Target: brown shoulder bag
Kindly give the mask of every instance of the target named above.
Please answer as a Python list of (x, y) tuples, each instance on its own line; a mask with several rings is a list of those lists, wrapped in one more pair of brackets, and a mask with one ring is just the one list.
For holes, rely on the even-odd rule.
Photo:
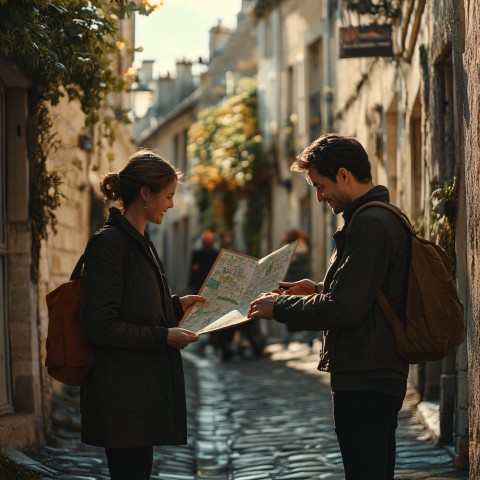
[(46, 365), (49, 375), (62, 383), (72, 386), (81, 386), (93, 367), (94, 353), (93, 346), (86, 340), (81, 328), (80, 319), (83, 279), (83, 267), (84, 255), (82, 255), (76, 265), (68, 282), (64, 283), (46, 295), (49, 319), (46, 343)]

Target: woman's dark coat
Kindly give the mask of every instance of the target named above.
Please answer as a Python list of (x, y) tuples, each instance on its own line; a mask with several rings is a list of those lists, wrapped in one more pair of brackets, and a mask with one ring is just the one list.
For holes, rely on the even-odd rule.
[(95, 346), (95, 358), (93, 370), (81, 389), (82, 442), (92, 445), (114, 448), (186, 443), (186, 414), (184, 380), (180, 351), (167, 345), (167, 328), (176, 326), (183, 313), (178, 297), (172, 296), (163, 267), (147, 235), (143, 236), (115, 209), (110, 209), (110, 216), (103, 228), (93, 236), (87, 247), (85, 257), (83, 297), (81, 320), (85, 335)]

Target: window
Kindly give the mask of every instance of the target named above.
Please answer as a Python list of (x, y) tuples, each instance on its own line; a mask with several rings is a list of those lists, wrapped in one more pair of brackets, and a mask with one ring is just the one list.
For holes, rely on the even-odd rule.
[(437, 126), (438, 149), (437, 154), (440, 162), (438, 176), (435, 180), (441, 183), (446, 180), (450, 180), (455, 174), (456, 157), (455, 156), (455, 141), (453, 111), (454, 103), (453, 80), (453, 74), (451, 57), (450, 56), (436, 66), (435, 73), (435, 84), (437, 93), (435, 97), (436, 104), (435, 108), (437, 112)]
[(183, 132), (183, 142), (181, 156), (181, 164), (180, 168), (183, 172), (187, 172), (188, 165), (187, 164), (187, 156), (188, 136), (188, 128), (185, 128)]
[(270, 16), (268, 16), (265, 20), (264, 53), (264, 57), (268, 58), (272, 57), (273, 53), (273, 34), (272, 21)]
[(173, 151), (174, 151), (173, 155), (174, 163), (177, 167), (178, 168), (180, 168), (180, 164), (181, 162), (179, 152), (180, 154), (180, 142), (179, 135), (180, 134), (176, 133), (173, 138)]
[(321, 102), (322, 80), (321, 47), (321, 41), (317, 41), (310, 46), (308, 52), (308, 66), (309, 70), (308, 75), (309, 109), (310, 140), (313, 141), (321, 135), (322, 131)]
[(397, 194), (397, 142), (398, 131), (397, 108), (397, 98), (395, 95), (386, 114), (386, 166), (385, 166), (387, 173), (387, 184), (390, 194), (391, 201), (396, 204), (398, 203)]
[(293, 159), (297, 153), (295, 144), (296, 132), (296, 117), (294, 113), (294, 93), (295, 89), (294, 80), (294, 71), (292, 66), (287, 69), (287, 87), (286, 85), (287, 93), (286, 105), (285, 136), (285, 154), (289, 159)]
[(424, 209), (424, 198), (425, 192), (423, 187), (424, 183), (424, 174), (422, 158), (422, 146), (421, 115), (421, 111), (420, 94), (418, 94), (413, 107), (410, 119), (410, 137), (411, 159), (411, 179), (410, 183), (411, 187), (411, 218), (413, 222), (417, 221)]
[(187, 168), (187, 156), (188, 134), (188, 129), (184, 129), (183, 131), (174, 134), (173, 139), (173, 160), (175, 165), (181, 172), (185, 173)]

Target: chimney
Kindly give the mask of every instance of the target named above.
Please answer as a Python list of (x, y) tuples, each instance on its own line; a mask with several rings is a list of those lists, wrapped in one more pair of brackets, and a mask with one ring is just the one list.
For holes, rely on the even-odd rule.
[(176, 62), (176, 74), (174, 91), (174, 95), (175, 103), (179, 103), (191, 93), (195, 90), (194, 81), (192, 71), (192, 62), (183, 59)]
[(153, 68), (154, 60), (143, 60), (140, 68), (137, 73), (138, 77), (138, 81), (139, 85), (144, 87), (148, 87), (153, 78)]
[(169, 72), (164, 76), (160, 76), (156, 79), (155, 92), (155, 96), (153, 106), (156, 112), (160, 115), (164, 114), (168, 111), (173, 107), (174, 93), (174, 81), (171, 77)]
[(221, 21), (219, 18), (218, 24), (210, 29), (210, 43), (209, 45), (210, 61), (222, 51), (225, 45), (231, 36), (233, 32), (229, 29), (221, 25)]
[(237, 27), (247, 16), (248, 18), (250, 8), (252, 3), (252, 0), (242, 0), (241, 7), (241, 8), (237, 15)]

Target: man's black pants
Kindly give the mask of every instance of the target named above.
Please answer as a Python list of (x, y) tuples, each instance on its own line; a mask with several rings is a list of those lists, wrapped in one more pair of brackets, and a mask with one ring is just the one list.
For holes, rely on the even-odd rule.
[(395, 438), (398, 414), (403, 402), (403, 398), (374, 392), (337, 391), (333, 393), (335, 429), (340, 447), (345, 471), (345, 480), (393, 480), (394, 476), (396, 443)]
[(105, 448), (111, 480), (149, 480), (151, 475), (153, 456), (153, 447), (141, 447), (139, 448)]

